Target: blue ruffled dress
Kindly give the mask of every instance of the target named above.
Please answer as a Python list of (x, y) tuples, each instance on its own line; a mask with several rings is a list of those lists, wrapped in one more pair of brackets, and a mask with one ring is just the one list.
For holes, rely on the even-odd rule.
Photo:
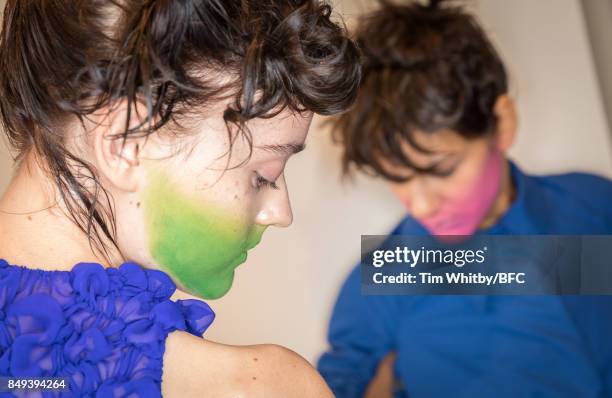
[[(176, 288), (169, 276), (162, 271), (145, 269), (134, 263), (124, 263), (118, 268), (105, 268), (95, 263), (79, 263), (70, 271), (44, 271), (9, 264), (0, 259), (0, 375), (16, 377), (64, 377), (68, 379), (69, 390), (61, 393), (43, 393), (36, 396), (89, 397), (161, 397), (162, 363), (166, 339), (169, 333), (179, 329), (200, 337), (214, 320), (214, 313), (206, 303), (198, 300), (169, 300)], [(13, 396), (9, 393), (0, 393), (0, 396)]]

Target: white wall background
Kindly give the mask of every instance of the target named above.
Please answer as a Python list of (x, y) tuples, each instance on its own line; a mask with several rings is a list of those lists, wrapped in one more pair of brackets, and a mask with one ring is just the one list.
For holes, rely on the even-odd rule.
[(612, 36), (612, 0), (581, 0), (582, 6), (593, 53), (596, 68), (599, 79), (602, 95), (607, 112), (608, 120), (608, 124), (612, 123), (612, 46), (610, 46), (610, 39)]
[[(384, 183), (359, 177), (354, 184), (340, 184), (339, 150), (331, 145), (328, 132), (316, 122), (308, 140), (308, 149), (290, 162), (287, 172), (295, 218), (294, 225), (286, 230), (269, 230), (260, 246), (251, 253), (248, 262), (239, 268), (233, 290), (226, 297), (210, 303), (217, 313), (217, 319), (207, 338), (231, 344), (277, 343), (290, 347), (314, 362), (325, 346), (325, 332), (329, 314), (341, 281), (358, 258), (361, 234), (385, 233), (402, 216), (402, 210), (387, 191)], [(482, 0), (470, 3), (494, 39), (509, 67), (512, 78), (512, 92), (517, 99), (521, 120), (519, 139), (511, 154), (527, 170), (537, 172), (576, 170), (590, 171), (612, 176), (612, 146), (579, 0)], [(371, 0), (336, 0), (337, 9), (351, 23), (362, 10), (373, 5)], [(0, 189), (7, 183), (10, 173), (8, 155), (0, 151)]]

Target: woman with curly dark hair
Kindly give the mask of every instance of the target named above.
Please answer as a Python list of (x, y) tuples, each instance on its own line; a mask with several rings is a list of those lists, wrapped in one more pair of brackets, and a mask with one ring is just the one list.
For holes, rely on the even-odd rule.
[(0, 374), (13, 378), (63, 377), (66, 396), (220, 396), (327, 396), (331, 394), (316, 372), (297, 354), (276, 346), (232, 347), (202, 340), (201, 336), (215, 315), (200, 299), (179, 298), (179, 289), (202, 298), (219, 298), (231, 287), (235, 268), (246, 260), (248, 250), (258, 244), (267, 226), (288, 226), (292, 220), (283, 171), (288, 158), (302, 149), (313, 113), (329, 115), (344, 111), (353, 101), (360, 78), (359, 54), (341, 27), (331, 20), (331, 7), (317, 0), (193, 0), (31, 1), (9, 0), (5, 8), (0, 50), (0, 117), (18, 163), (12, 181), (0, 202)]

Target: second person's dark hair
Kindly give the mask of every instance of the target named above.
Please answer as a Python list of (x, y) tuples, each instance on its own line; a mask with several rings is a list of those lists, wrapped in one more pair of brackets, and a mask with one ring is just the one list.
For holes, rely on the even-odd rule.
[(497, 122), (493, 108), (497, 98), (508, 91), (507, 72), (495, 49), (474, 17), (452, 1), (432, 1), (428, 6), (414, 1), (402, 4), (384, 0), (378, 9), (362, 18), (356, 32), (356, 38), (364, 54), (363, 82), (355, 105), (334, 122), (335, 137), (344, 147), (344, 169), (348, 174), (352, 165), (394, 181), (403, 181), (402, 177), (394, 175), (384, 168), (381, 162), (385, 161), (423, 172), (403, 152), (401, 143), (408, 143), (418, 150), (425, 151), (413, 139), (414, 130), (432, 133), (444, 129), (452, 129), (467, 138), (479, 137), (494, 131)]

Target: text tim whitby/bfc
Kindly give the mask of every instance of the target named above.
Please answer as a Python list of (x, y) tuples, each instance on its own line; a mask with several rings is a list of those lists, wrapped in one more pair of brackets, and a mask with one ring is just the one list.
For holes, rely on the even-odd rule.
[(526, 282), (526, 274), (520, 272), (516, 273), (512, 272), (499, 272), (489, 275), (482, 273), (472, 273), (458, 272), (454, 273), (448, 272), (442, 275), (438, 275), (427, 272), (419, 272), (418, 274), (402, 273), (398, 275), (385, 275), (382, 273), (375, 273), (372, 279), (375, 284), (450, 284), (473, 285), (485, 285), (490, 286), (495, 285), (514, 284), (512, 283), (523, 284)]

